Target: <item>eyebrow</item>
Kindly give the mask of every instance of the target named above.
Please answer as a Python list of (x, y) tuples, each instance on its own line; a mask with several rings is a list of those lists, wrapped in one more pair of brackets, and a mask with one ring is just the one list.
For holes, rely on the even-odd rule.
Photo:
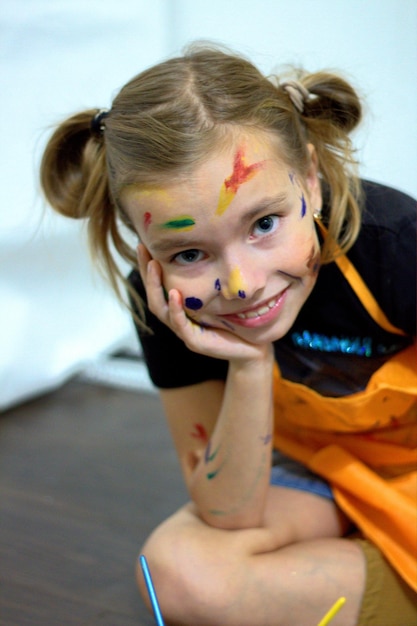
[(262, 199), (251, 209), (246, 212), (242, 215), (242, 221), (250, 222), (254, 220), (258, 215), (266, 211), (273, 211), (282, 210), (287, 203), (288, 199), (288, 195), (284, 192), (273, 196), (269, 196)]
[[(192, 231), (189, 237), (180, 236), (176, 234), (170, 229), (168, 235), (163, 234), (161, 240), (149, 244), (149, 247), (152, 252), (164, 253), (171, 250), (178, 249), (191, 249), (198, 248), (205, 245), (205, 241), (200, 238), (196, 238)], [(241, 222), (246, 223), (251, 222), (266, 211), (270, 212), (280, 210), (286, 205), (288, 198), (287, 193), (281, 193), (274, 196), (269, 196), (262, 199), (252, 208), (245, 212), (241, 217)]]

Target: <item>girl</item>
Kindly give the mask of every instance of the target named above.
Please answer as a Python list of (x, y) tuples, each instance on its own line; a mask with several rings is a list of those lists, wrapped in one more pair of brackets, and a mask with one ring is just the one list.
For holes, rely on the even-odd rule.
[[(361, 104), (355, 91), (344, 79), (330, 73), (298, 74), (295, 81), (268, 80), (246, 59), (214, 48), (191, 48), (184, 56), (167, 61), (140, 74), (123, 88), (108, 111), (90, 110), (74, 116), (57, 128), (46, 149), (41, 168), (42, 185), (49, 203), (62, 214), (89, 220), (90, 243), (119, 295), (120, 274), (114, 249), (135, 268), (137, 255), (127, 236), (126, 226), (138, 237), (137, 266), (125, 281), (150, 374), (158, 387), (191, 501), (156, 530), (144, 546), (166, 620), (172, 624), (253, 626), (314, 625), (341, 595), (348, 601), (332, 622), (336, 625), (412, 626), (417, 620), (416, 518), (415, 513), (417, 382), (414, 354), (416, 315), (415, 203), (403, 193), (356, 178), (349, 134), (361, 119)], [(137, 583), (146, 596), (140, 572)]]

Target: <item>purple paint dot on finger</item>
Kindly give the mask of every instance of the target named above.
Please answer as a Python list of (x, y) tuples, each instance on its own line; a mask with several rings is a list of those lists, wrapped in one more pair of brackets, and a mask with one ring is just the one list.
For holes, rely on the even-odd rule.
[(220, 280), (221, 279), (217, 278), (214, 284), (215, 290), (220, 291), (221, 291), (221, 285)]
[(185, 299), (185, 306), (190, 309), (193, 310), (197, 310), (203, 307), (203, 302), (198, 298), (193, 297), (189, 297)]
[(241, 290), (238, 291), (238, 295), (241, 299), (245, 299), (246, 298), (246, 294), (245, 291)]

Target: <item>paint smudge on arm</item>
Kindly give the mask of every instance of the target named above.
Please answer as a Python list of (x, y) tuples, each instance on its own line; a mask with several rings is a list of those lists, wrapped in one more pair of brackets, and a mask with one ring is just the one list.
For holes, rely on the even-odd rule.
[(211, 480), (217, 476), (221, 470), (224, 464), (223, 462), (216, 470), (215, 470), (206, 474), (207, 479), (210, 480)]
[(232, 504), (228, 510), (212, 509), (209, 511), (212, 515), (219, 516), (223, 516), (237, 513), (242, 510), (247, 503), (251, 500), (259, 482), (268, 468), (268, 458), (271, 456), (264, 451), (258, 467), (254, 474), (252, 481), (249, 485), (245, 493), (241, 496), (240, 500), (233, 505)]
[(251, 179), (263, 165), (264, 161), (246, 165), (243, 148), (240, 148), (237, 152), (234, 159), (233, 172), (224, 182), (221, 189), (216, 214), (221, 216), (229, 206), (241, 185)]
[[(206, 464), (211, 463), (216, 458), (219, 451), (221, 447), (221, 443), (212, 453), (211, 448), (212, 442), (210, 440), (205, 451), (204, 459)], [(224, 459), (217, 468), (213, 470), (206, 473), (206, 479), (211, 480), (217, 476), (225, 463)]]
[(195, 423), (193, 426), (193, 431), (191, 431), (191, 437), (201, 440), (207, 443), (209, 439), (208, 434), (206, 429), (203, 425), (199, 423)]
[(265, 436), (260, 436), (260, 439), (264, 445), (268, 445), (271, 442), (272, 438), (272, 433), (269, 433)]
[(211, 452), (211, 447), (212, 443), (210, 440), (206, 448), (204, 458), (206, 463), (208, 463), (214, 460), (218, 453), (220, 449), (221, 445), (219, 443), (219, 445), (214, 452)]

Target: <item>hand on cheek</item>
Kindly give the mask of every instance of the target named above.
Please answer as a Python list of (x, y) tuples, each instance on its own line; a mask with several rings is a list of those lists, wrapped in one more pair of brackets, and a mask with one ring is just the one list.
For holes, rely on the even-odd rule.
[(144, 244), (140, 243), (137, 248), (138, 267), (146, 290), (149, 310), (155, 315), (165, 324), (172, 327), (171, 314), (174, 310), (177, 318), (182, 314), (184, 316), (183, 304), (181, 295), (176, 289), (170, 290), (173, 295), (171, 304), (169, 295), (163, 284), (163, 278), (161, 265), (153, 258)]
[(148, 263), (153, 259), (149, 252), (147, 248), (140, 242), (137, 247), (137, 258), (139, 271), (142, 279), (146, 287), (147, 267)]

